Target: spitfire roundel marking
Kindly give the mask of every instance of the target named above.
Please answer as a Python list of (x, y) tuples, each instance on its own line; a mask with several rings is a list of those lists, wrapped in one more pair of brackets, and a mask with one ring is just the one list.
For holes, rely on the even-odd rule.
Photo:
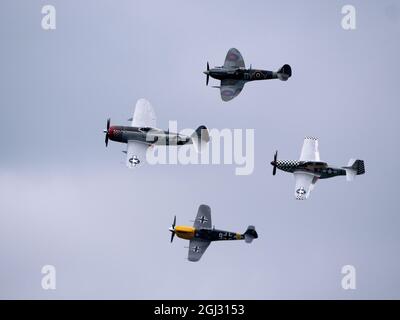
[(255, 78), (259, 79), (260, 77), (261, 79), (261, 72), (257, 71), (256, 73), (255, 71)]

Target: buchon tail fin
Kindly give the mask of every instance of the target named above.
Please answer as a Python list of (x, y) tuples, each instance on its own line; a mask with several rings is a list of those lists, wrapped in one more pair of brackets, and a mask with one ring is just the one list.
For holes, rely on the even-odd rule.
[(199, 126), (191, 136), (193, 144), (195, 148), (196, 152), (201, 153), (203, 149), (209, 141), (210, 139), (208, 130), (206, 126), (202, 125), (200, 126)]
[(365, 161), (361, 160), (350, 159), (348, 165), (342, 168), (346, 170), (346, 177), (347, 181), (353, 181), (356, 175), (360, 175), (365, 173), (365, 167), (364, 162)]
[(285, 63), (277, 72), (277, 76), (279, 80), (283, 81), (287, 81), (292, 75), (292, 70), (290, 65), (286, 64)]
[(258, 238), (258, 235), (256, 231), (254, 226), (248, 226), (248, 227), (245, 233), (244, 234), (245, 242), (247, 243), (251, 243), (253, 240)]

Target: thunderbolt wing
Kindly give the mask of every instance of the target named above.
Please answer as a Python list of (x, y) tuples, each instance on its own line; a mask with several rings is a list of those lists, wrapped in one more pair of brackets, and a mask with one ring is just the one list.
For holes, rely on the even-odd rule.
[(137, 101), (135, 108), (134, 114), (132, 120), (131, 126), (134, 127), (145, 127), (156, 128), (156, 118), (154, 110), (150, 102), (145, 99), (142, 98)]
[(220, 91), (221, 97), (223, 101), (229, 101), (239, 95), (243, 88), (245, 83), (244, 81), (228, 79), (224, 79), (226, 80), (221, 80)]
[(302, 148), (300, 157), (299, 161), (320, 161), (320, 156), (319, 152), (318, 139), (313, 137), (306, 137), (304, 140)]
[(146, 144), (138, 142), (133, 140), (134, 141), (128, 141), (127, 145), (126, 158), (126, 166), (129, 168), (134, 168), (138, 166), (145, 161), (146, 157), (146, 152), (148, 148)]
[(209, 206), (203, 204), (199, 206), (198, 212), (193, 226), (195, 229), (204, 228), (211, 229), (212, 227), (211, 214), (211, 210)]
[(228, 52), (226, 56), (224, 64), (224, 68), (233, 69), (241, 68), (245, 68), (245, 65), (244, 60), (241, 54), (237, 49), (233, 48), (231, 48)]
[(203, 254), (206, 250), (210, 244), (212, 242), (199, 239), (191, 239), (189, 245), (188, 260), (194, 262), (199, 261)]
[(318, 176), (315, 175), (311, 173), (302, 171), (297, 171), (299, 172), (294, 172), (295, 182), (295, 198), (298, 200), (306, 200), (309, 196), (310, 193), (318, 179)]

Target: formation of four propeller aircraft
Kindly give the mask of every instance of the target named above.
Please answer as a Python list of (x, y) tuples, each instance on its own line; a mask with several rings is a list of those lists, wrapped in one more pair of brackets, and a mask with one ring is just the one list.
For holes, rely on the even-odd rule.
[[(193, 145), (197, 152), (201, 152), (203, 148), (210, 140), (207, 127), (202, 125), (197, 128), (191, 136), (170, 132), (157, 128), (155, 112), (150, 103), (144, 99), (138, 99), (134, 113), (130, 126), (111, 126), (109, 118), (107, 122), (107, 126), (104, 131), (106, 147), (109, 140), (127, 144), (127, 149), (123, 151), (126, 155), (126, 164), (128, 168), (133, 168), (139, 165), (148, 148), (156, 145), (173, 146), (179, 146), (189, 144)], [(352, 181), (356, 175), (360, 175), (365, 173), (364, 161), (351, 159), (347, 165), (339, 168), (331, 166), (320, 160), (318, 141), (315, 137), (305, 137), (299, 160), (277, 160), (278, 155), (277, 151), (271, 164), (275, 176), (277, 169), (292, 173), (295, 178), (295, 199), (302, 200), (307, 199), (316, 182), (320, 179), (330, 178), (336, 176), (345, 175), (348, 181)], [(228, 51), (223, 66), (210, 68), (207, 61), (206, 80), (206, 85), (208, 85), (210, 77), (221, 81), (220, 86), (213, 86), (220, 89), (220, 93), (222, 101), (229, 101), (239, 95), (246, 82), (258, 80), (278, 79), (284, 81), (288, 80), (292, 74), (291, 65), (285, 64), (277, 72), (250, 68), (246, 69), (243, 57), (237, 49), (233, 48)], [(248, 243), (259, 237), (254, 226), (249, 226), (244, 234), (215, 229), (211, 223), (211, 208), (206, 205), (201, 205), (199, 209), (193, 226), (176, 226), (176, 216), (170, 229), (172, 242), (176, 234), (180, 238), (190, 240), (188, 257), (188, 261), (198, 261), (212, 241), (225, 240), (244, 240)]]

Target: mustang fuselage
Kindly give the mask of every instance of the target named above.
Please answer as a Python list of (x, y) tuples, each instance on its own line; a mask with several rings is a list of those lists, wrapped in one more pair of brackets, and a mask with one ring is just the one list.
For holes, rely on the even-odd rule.
[[(308, 172), (317, 175), (320, 179), (324, 179), (333, 177), (337, 176), (346, 175), (346, 171), (344, 169), (335, 167), (328, 166), (328, 164), (324, 162), (305, 161), (287, 160), (278, 160), (276, 164), (277, 169), (288, 172), (293, 173), (299, 171), (304, 172)], [(271, 162), (271, 165), (274, 165), (274, 162)]]
[(143, 127), (117, 126), (111, 126), (108, 130), (108, 136), (110, 140), (122, 143), (126, 143), (132, 140), (150, 145), (156, 144), (159, 145), (181, 145), (190, 144), (193, 142), (191, 138), (187, 136), (176, 133), (173, 133), (155, 128)]
[(243, 69), (245, 68), (230, 69), (222, 67), (218, 68), (218, 67), (203, 72), (207, 75), (207, 74), (211, 77), (215, 79), (222, 80), (228, 80), (226, 79), (245, 81), (245, 82), (257, 80), (261, 80), (276, 79), (278, 78), (277, 72), (265, 70), (253, 69)]

